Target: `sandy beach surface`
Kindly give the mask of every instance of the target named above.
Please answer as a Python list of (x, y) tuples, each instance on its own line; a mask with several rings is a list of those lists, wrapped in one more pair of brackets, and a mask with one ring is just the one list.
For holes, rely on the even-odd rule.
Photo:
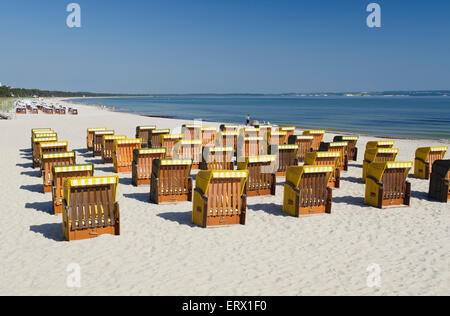
[[(360, 161), (351, 163), (349, 171), (342, 175), (341, 189), (334, 190), (332, 214), (298, 218), (282, 214), (283, 178), (278, 178), (277, 196), (248, 198), (247, 225), (210, 229), (199, 228), (191, 224), (191, 202), (156, 206), (149, 203), (149, 188), (131, 186), (131, 175), (121, 175), (118, 199), (121, 211), (121, 236), (104, 235), (95, 239), (68, 243), (63, 240), (61, 216), (51, 215), (51, 194), (42, 194), (42, 180), (32, 165), (30, 146), (30, 129), (52, 127), (58, 134), (59, 140), (69, 140), (69, 149), (77, 151), (77, 163), (95, 163), (96, 175), (113, 175), (112, 165), (102, 165), (101, 160), (86, 152), (86, 128), (104, 126), (133, 138), (136, 125), (156, 124), (160, 128), (180, 128), (185, 121), (146, 117), (103, 110), (95, 107), (78, 105), (79, 116), (29, 115), (6, 121), (0, 121), (0, 237), (2, 244), (0, 251), (0, 295), (450, 295), (450, 205), (427, 200), (428, 181), (409, 178), (412, 185), (411, 207), (382, 210), (364, 205), (364, 185), (361, 181), (362, 161), (366, 142), (375, 137), (361, 137), (358, 143)], [(397, 161), (412, 161), (417, 147), (450, 144), (437, 141), (397, 139), (395, 147), (401, 148)], [(67, 269), (70, 264), (78, 264), (81, 269), (81, 288), (68, 287), (67, 280), (71, 273)], [(378, 266), (381, 278), (373, 277)], [(334, 135), (327, 134), (324, 141), (330, 141)], [(379, 286), (372, 287), (374, 279)]]

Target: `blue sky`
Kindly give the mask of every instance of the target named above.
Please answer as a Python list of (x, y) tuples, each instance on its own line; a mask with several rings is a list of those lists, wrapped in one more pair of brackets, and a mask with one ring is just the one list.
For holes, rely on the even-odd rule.
[[(0, 81), (18, 87), (80, 91), (127, 93), (269, 93), (312, 91), (362, 91), (450, 89), (450, 1), (400, 0), (379, 1), (349, 0), (304, 1), (300, 0), (225, 0), (165, 0), (157, 1), (79, 0), (1, 1), (0, 20), (1, 37), (0, 58)], [(82, 29), (71, 29), (66, 26), (66, 6), (71, 2), (80, 3), (82, 11)], [(382, 28), (371, 29), (366, 26), (366, 6), (371, 2), (380, 3), (382, 11)]]

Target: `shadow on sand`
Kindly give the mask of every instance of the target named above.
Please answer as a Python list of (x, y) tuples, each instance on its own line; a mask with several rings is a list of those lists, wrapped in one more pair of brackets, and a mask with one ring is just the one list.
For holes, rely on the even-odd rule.
[(150, 205), (150, 194), (149, 192), (147, 193), (140, 193), (124, 194), (122, 195), (126, 198), (137, 200), (137, 201), (142, 202), (149, 203)]
[(62, 231), (62, 224), (55, 223), (53, 224), (47, 224), (30, 226), (30, 231), (43, 235), (45, 238), (60, 242), (64, 241), (64, 237)]
[(271, 215), (284, 217), (288, 216), (290, 216), (282, 212), (283, 208), (282, 205), (277, 204), (273, 203), (270, 203), (266, 204), (257, 204), (247, 205), (247, 209), (257, 212), (263, 212), (267, 213)]
[(27, 203), (25, 204), (25, 208), (34, 210), (48, 214), (53, 215), (53, 202), (51, 201), (47, 202), (39, 202)]
[(181, 225), (186, 225), (190, 227), (198, 227), (198, 226), (192, 223), (192, 212), (191, 211), (187, 212), (177, 212), (163, 213), (156, 215), (168, 221), (179, 223)]
[(20, 189), (35, 193), (42, 193), (43, 195), (43, 186), (42, 184), (38, 184), (36, 185), (24, 185), (20, 186)]

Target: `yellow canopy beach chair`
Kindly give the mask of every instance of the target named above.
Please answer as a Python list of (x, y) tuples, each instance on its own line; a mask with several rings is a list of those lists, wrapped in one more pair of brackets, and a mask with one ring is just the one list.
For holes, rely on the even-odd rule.
[(323, 139), (325, 134), (325, 130), (305, 130), (307, 131), (303, 131), (303, 135), (308, 136), (312, 136), (314, 137), (312, 145), (312, 150), (317, 151), (318, 151), (321, 143)]
[(431, 171), (434, 161), (438, 160), (442, 160), (444, 158), (448, 148), (447, 146), (442, 146), (438, 147), (423, 147), (417, 149), (415, 154), (414, 175), (415, 178), (424, 179), (429, 179), (430, 177)]
[(362, 175), (362, 180), (365, 184), (366, 179), (367, 171), (368, 173), (369, 165), (373, 162), (390, 162), (395, 161), (396, 158), (398, 154), (399, 150), (398, 148), (371, 148), (366, 150), (364, 157)]
[(152, 173), (153, 160), (158, 159), (165, 159), (167, 150), (164, 148), (147, 148), (145, 149), (135, 149), (133, 153), (132, 176), (132, 182), (134, 186), (150, 185)]
[(341, 153), (336, 151), (337, 152), (312, 152), (306, 153), (305, 160), (304, 164), (314, 166), (314, 165), (319, 166), (336, 166), (330, 177), (329, 181), (328, 186), (334, 188), (340, 188), (340, 169), (338, 166), (339, 160)]
[(128, 138), (124, 135), (105, 135), (103, 136), (102, 147), (102, 163), (105, 164), (109, 164), (113, 163), (113, 159), (114, 143), (115, 140), (124, 140)]
[(203, 147), (203, 154), (202, 161), (200, 165), (201, 170), (234, 170), (234, 164), (232, 160), (234, 152), (234, 148), (230, 146), (226, 147)]
[(242, 171), (248, 170), (248, 177), (246, 183), (246, 189), (245, 191), (247, 196), (251, 196), (276, 195), (276, 169), (277, 155), (265, 155), (263, 156), (254, 156), (246, 157), (244, 161), (238, 163), (237, 168)]
[(87, 139), (86, 137), (87, 145), (87, 150), (88, 152), (93, 151), (93, 140), (94, 132), (99, 131), (105, 131), (108, 129), (105, 127), (94, 127), (92, 128), (88, 128), (87, 131)]
[(433, 163), (431, 177), (430, 176), (429, 194), (429, 198), (445, 203), (450, 199), (450, 160), (438, 160)]

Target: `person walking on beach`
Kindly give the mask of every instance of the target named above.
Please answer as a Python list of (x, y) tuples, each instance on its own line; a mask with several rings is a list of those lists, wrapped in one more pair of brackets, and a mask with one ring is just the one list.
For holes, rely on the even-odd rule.
[(246, 118), (246, 126), (249, 126), (250, 124), (250, 114), (248, 114)]

